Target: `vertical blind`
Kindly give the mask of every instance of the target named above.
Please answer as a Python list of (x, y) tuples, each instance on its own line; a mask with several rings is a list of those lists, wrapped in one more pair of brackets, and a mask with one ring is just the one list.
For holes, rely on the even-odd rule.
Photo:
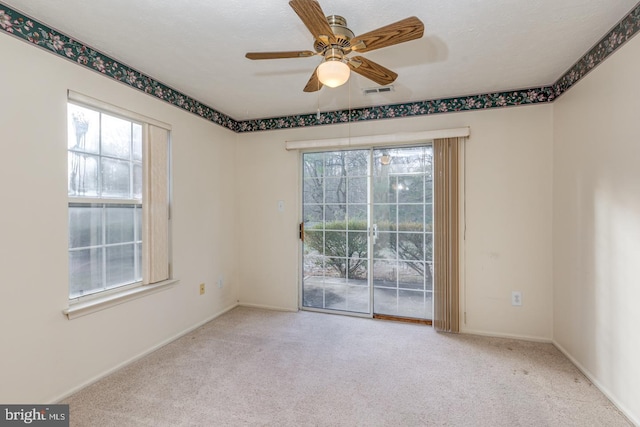
[(434, 265), (434, 314), (433, 325), (436, 330), (446, 332), (459, 332), (459, 209), (459, 179), (458, 164), (459, 138), (434, 139)]

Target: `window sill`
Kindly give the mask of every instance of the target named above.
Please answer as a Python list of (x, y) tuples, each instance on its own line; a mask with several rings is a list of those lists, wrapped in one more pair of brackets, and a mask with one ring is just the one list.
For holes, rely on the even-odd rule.
[(70, 320), (112, 307), (144, 296), (168, 289), (180, 281), (177, 279), (171, 279), (157, 283), (148, 285), (144, 285), (88, 301), (70, 305), (69, 307), (63, 310), (63, 314)]

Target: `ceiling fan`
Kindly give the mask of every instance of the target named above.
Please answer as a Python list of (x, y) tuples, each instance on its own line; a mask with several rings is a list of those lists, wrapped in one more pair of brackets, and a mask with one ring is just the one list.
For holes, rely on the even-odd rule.
[(325, 17), (320, 5), (316, 0), (291, 0), (289, 4), (300, 18), (314, 37), (314, 50), (274, 52), (250, 52), (246, 54), (246, 58), (254, 60), (288, 58), (304, 58), (318, 55), (324, 57), (323, 62), (316, 68), (304, 89), (305, 92), (313, 92), (318, 90), (324, 85), (331, 87), (339, 86), (347, 81), (351, 70), (381, 85), (387, 85), (396, 80), (398, 74), (362, 56), (346, 57), (353, 52), (366, 52), (421, 38), (424, 32), (424, 24), (416, 17), (410, 17), (361, 35), (356, 37), (352, 31), (348, 28), (346, 19), (341, 16), (333, 15)]

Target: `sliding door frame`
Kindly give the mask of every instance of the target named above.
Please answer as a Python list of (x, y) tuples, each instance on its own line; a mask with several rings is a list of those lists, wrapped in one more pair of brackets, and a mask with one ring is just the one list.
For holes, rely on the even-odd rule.
[[(423, 307), (421, 317), (411, 317), (409, 313), (377, 313), (375, 301), (376, 288), (374, 280), (374, 268), (376, 249), (376, 243), (374, 226), (379, 222), (374, 216), (376, 207), (385, 206), (374, 198), (373, 189), (375, 185), (376, 173), (375, 169), (376, 153), (380, 154), (386, 150), (390, 151), (430, 147), (431, 153), (434, 152), (433, 141), (422, 141), (406, 145), (358, 147), (342, 150), (328, 149), (306, 150), (300, 152), (300, 166), (299, 177), (301, 201), (300, 206), (300, 232), (301, 242), (298, 260), (299, 276), (298, 293), (298, 300), (299, 308), (303, 310), (340, 314), (362, 317), (371, 317), (378, 316), (404, 318), (430, 323), (432, 318), (422, 317), (430, 313), (433, 318), (433, 278), (429, 284), (425, 282), (427, 271), (434, 263), (433, 254), (430, 259), (424, 259), (428, 234), (433, 235), (433, 215), (425, 211), (427, 205), (433, 205), (433, 197), (428, 201), (425, 197), (425, 171), (420, 172), (420, 179), (423, 183), (421, 201), (422, 210), (421, 221), (426, 224), (427, 218), (431, 218), (429, 232), (424, 227), (420, 233), (424, 235), (421, 247), (424, 256), (419, 260), (423, 264), (422, 289), (415, 289), (422, 292), (422, 304), (431, 303), (431, 308)], [(315, 307), (305, 306), (305, 244), (302, 238), (304, 234), (305, 208), (305, 179), (310, 180), (305, 171), (304, 156), (308, 154), (319, 154), (330, 153), (340, 151), (367, 151), (367, 195), (366, 199), (367, 209), (367, 264), (368, 312), (349, 310), (347, 305), (343, 308), (326, 308), (323, 299), (322, 307)], [(397, 226), (398, 218), (394, 217), (395, 239), (399, 239), (404, 233)], [(411, 259), (405, 259), (400, 255), (396, 253), (396, 269), (404, 262), (411, 262)], [(396, 290), (396, 304), (400, 303), (400, 299), (398, 276), (396, 276), (395, 284)], [(326, 193), (323, 193), (323, 220), (326, 224)], [(350, 187), (348, 185), (345, 200), (346, 210), (348, 213)], [(431, 166), (430, 176), (434, 179), (433, 166)], [(347, 174), (344, 179), (350, 182), (351, 177)], [(400, 201), (393, 199), (397, 209)], [(323, 180), (323, 191), (327, 191), (325, 185)], [(384, 259), (377, 259), (378, 262), (384, 263)], [(327, 253), (322, 253), (324, 260)], [(430, 245), (433, 249), (433, 238)], [(345, 227), (345, 233), (350, 232)], [(402, 172), (396, 171), (392, 175)], [(324, 226), (322, 233), (326, 233)], [(434, 162), (432, 153), (431, 162)], [(323, 163), (327, 159), (323, 157)], [(348, 260), (349, 254), (345, 254)]]
[[(448, 138), (457, 138), (460, 155), (458, 159), (458, 176), (459, 192), (458, 221), (457, 225), (459, 233), (458, 243), (458, 270), (456, 275), (459, 280), (459, 300), (455, 307), (458, 311), (457, 321), (458, 325), (465, 325), (467, 320), (466, 305), (466, 276), (465, 272), (466, 238), (466, 142), (471, 133), (469, 127), (412, 132), (406, 132), (384, 135), (360, 136), (328, 139), (302, 140), (291, 140), (285, 141), (285, 149), (289, 151), (296, 151), (300, 153), (298, 184), (302, 183), (302, 153), (354, 148), (361, 147), (371, 149), (384, 146), (389, 147), (414, 146), (429, 141)], [(302, 268), (303, 246), (300, 241), (298, 261), (297, 265), (299, 269), (298, 280), (299, 308), (311, 311), (316, 311), (309, 308), (303, 308), (302, 294), (303, 272)], [(303, 202), (301, 199), (299, 207), (299, 223), (303, 222), (302, 211)], [(298, 195), (302, 194), (302, 188), (298, 188)], [(371, 317), (372, 315), (358, 316), (360, 317)], [(457, 330), (448, 330), (453, 333)], [(327, 311), (334, 314), (334, 311)], [(434, 247), (434, 252), (438, 251)], [(373, 288), (369, 289), (373, 292)], [(347, 312), (343, 314), (351, 314)]]

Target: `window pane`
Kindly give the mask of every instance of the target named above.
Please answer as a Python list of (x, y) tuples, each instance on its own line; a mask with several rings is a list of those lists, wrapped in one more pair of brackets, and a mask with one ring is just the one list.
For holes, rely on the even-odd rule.
[(136, 247), (136, 269), (135, 273), (137, 280), (142, 280), (142, 244), (137, 242)]
[(408, 176), (398, 177), (398, 182), (397, 186), (398, 192), (398, 202), (403, 203), (424, 203), (424, 179), (422, 175), (414, 175)]
[(104, 285), (102, 280), (103, 274), (102, 248), (88, 249), (69, 252), (70, 299), (85, 294), (104, 289)]
[(397, 261), (384, 261), (376, 260), (374, 263), (374, 286), (379, 287), (397, 287)]
[(346, 297), (346, 310), (355, 312), (368, 313), (369, 309), (370, 291), (366, 280), (350, 280), (346, 289), (347, 292)]
[(320, 230), (305, 229), (304, 234), (304, 248), (305, 256), (310, 254), (314, 254), (323, 255), (324, 251), (324, 232)]
[(313, 178), (309, 179), (304, 179), (303, 183), (304, 189), (304, 203), (309, 204), (309, 203), (318, 204), (323, 203), (324, 200), (323, 195), (323, 182), (324, 182), (322, 178)]
[(398, 313), (397, 302), (397, 289), (388, 289), (384, 288), (374, 287), (374, 313), (394, 315)]
[(68, 157), (68, 196), (95, 197), (98, 195), (98, 157), (79, 153), (69, 152)]
[(305, 178), (320, 178), (324, 176), (324, 157), (323, 153), (307, 153), (303, 155), (303, 162), (304, 174)]
[(131, 198), (130, 187), (130, 170), (129, 163), (124, 161), (114, 160), (106, 158), (102, 158), (102, 197), (125, 198)]
[(121, 245), (109, 247), (106, 248), (106, 258), (107, 268), (106, 273), (107, 287), (113, 287), (126, 284), (133, 283), (138, 280), (135, 273), (135, 247), (134, 243), (129, 245)]
[(428, 290), (432, 290), (433, 288), (433, 264), (431, 263), (427, 263), (425, 268), (426, 272), (425, 283), (427, 291)]
[(424, 207), (421, 205), (398, 205), (398, 215), (399, 229), (409, 231), (423, 231), (424, 225)]
[(325, 203), (346, 203), (346, 196), (347, 188), (346, 183), (347, 181), (345, 177), (341, 177), (337, 178), (325, 178)]
[(324, 171), (325, 177), (333, 177), (346, 176), (346, 153), (341, 151), (336, 152), (331, 152), (325, 153), (325, 167)]
[(338, 257), (345, 258), (347, 253), (347, 237), (346, 232), (340, 231), (325, 231), (325, 236), (324, 255), (331, 257)]
[(361, 205), (348, 205), (348, 222), (349, 220), (348, 228), (353, 229), (362, 229), (366, 230), (367, 228), (368, 206), (365, 204)]
[(398, 274), (399, 284), (400, 288), (421, 290), (424, 289), (424, 274), (425, 264), (422, 262), (417, 261), (413, 262), (400, 262)]
[(374, 190), (373, 188), (374, 203), (396, 203), (397, 176), (387, 176), (383, 175), (374, 179)]
[(134, 164), (133, 167), (133, 198), (138, 200), (142, 200), (142, 179), (143, 181), (142, 172), (142, 164)]
[(68, 148), (71, 150), (92, 153), (99, 153), (99, 138), (100, 120), (98, 112), (72, 104), (68, 104)]
[(366, 286), (366, 282), (368, 275), (367, 273), (368, 261), (366, 257), (366, 253), (364, 253), (364, 257), (357, 256), (353, 256), (347, 259), (347, 279), (349, 279), (351, 284), (362, 285)]
[(348, 185), (349, 183), (348, 191), (349, 203), (367, 203), (367, 188), (368, 178), (364, 177), (359, 177), (355, 178), (349, 178)]
[(374, 258), (379, 259), (396, 259), (397, 243), (397, 233), (383, 232), (378, 232), (378, 236), (375, 240), (374, 249)]
[(425, 226), (427, 231), (431, 231), (433, 228), (433, 205), (429, 203), (430, 204), (425, 204)]
[(324, 301), (325, 303), (323, 308), (338, 310), (347, 310), (346, 299), (347, 294), (346, 287), (340, 283), (339, 284), (327, 283), (325, 281), (324, 288)]
[(102, 154), (128, 160), (131, 158), (131, 145), (132, 135), (131, 122), (129, 121), (104, 114), (102, 114), (102, 125), (101, 129), (102, 141)]
[(106, 241), (107, 244), (133, 242), (134, 240), (134, 223), (135, 217), (134, 206), (120, 206), (116, 207), (108, 207), (105, 209)]
[(369, 150), (360, 150), (356, 151), (346, 151), (346, 161), (348, 174), (351, 176), (359, 175), (360, 176), (368, 176), (368, 168)]
[(324, 258), (318, 255), (315, 251), (313, 255), (305, 255), (303, 265), (303, 273), (305, 277), (323, 277), (324, 265)]
[(387, 152), (391, 157), (391, 161), (389, 167), (391, 173), (422, 173), (425, 169), (425, 154), (424, 147), (415, 147), (411, 148), (402, 148), (387, 150)]
[[(327, 228), (341, 229), (345, 229), (346, 213), (346, 205), (325, 205), (325, 221), (332, 224), (331, 226), (327, 225)], [(341, 224), (336, 224), (339, 222)]]
[(433, 234), (431, 233), (426, 233), (425, 236), (425, 260), (428, 261), (432, 261), (433, 259)]
[(102, 211), (101, 207), (84, 206), (79, 207), (69, 207), (69, 247), (73, 248), (102, 245)]
[(365, 231), (351, 231), (347, 233), (348, 241), (348, 253), (347, 253), (349, 257), (366, 258), (367, 256), (368, 242), (368, 233)]
[(140, 161), (142, 160), (142, 126), (139, 124), (133, 123), (132, 130), (132, 140), (133, 160)]
[(142, 207), (138, 205), (135, 209), (136, 221), (136, 236), (135, 240), (137, 241), (141, 241), (142, 239)]
[[(347, 225), (345, 218), (345, 211), (339, 210), (334, 211), (332, 208), (335, 208), (335, 206), (327, 206), (326, 215), (326, 219), (324, 224), (324, 228), (328, 230), (345, 230)], [(341, 214), (341, 216), (333, 216), (335, 215)]]
[(388, 186), (389, 177), (385, 170), (381, 171), (374, 171), (374, 176), (372, 184), (373, 186), (372, 191), (373, 203), (387, 203), (395, 201), (389, 199)]
[(392, 231), (396, 229), (397, 215), (397, 205), (389, 205), (375, 204), (374, 207), (374, 223), (377, 227), (379, 231)]
[(399, 233), (398, 238), (398, 257), (402, 260), (424, 260), (424, 234), (420, 233)]
[(420, 291), (399, 290), (398, 295), (398, 312), (402, 313), (408, 317), (425, 318), (427, 317), (427, 308), (425, 298), (425, 293)]
[(323, 221), (323, 205), (311, 205), (305, 204), (303, 207), (303, 221), (306, 227), (313, 227), (320, 224), (321, 225)]
[(425, 203), (432, 203), (433, 201), (433, 179), (430, 174), (429, 174), (425, 176)]
[(324, 272), (324, 277), (326, 278), (343, 279), (341, 280), (333, 280), (330, 282), (336, 283), (340, 283), (345, 281), (346, 273), (346, 259), (344, 258), (325, 257), (324, 264), (325, 267)]

